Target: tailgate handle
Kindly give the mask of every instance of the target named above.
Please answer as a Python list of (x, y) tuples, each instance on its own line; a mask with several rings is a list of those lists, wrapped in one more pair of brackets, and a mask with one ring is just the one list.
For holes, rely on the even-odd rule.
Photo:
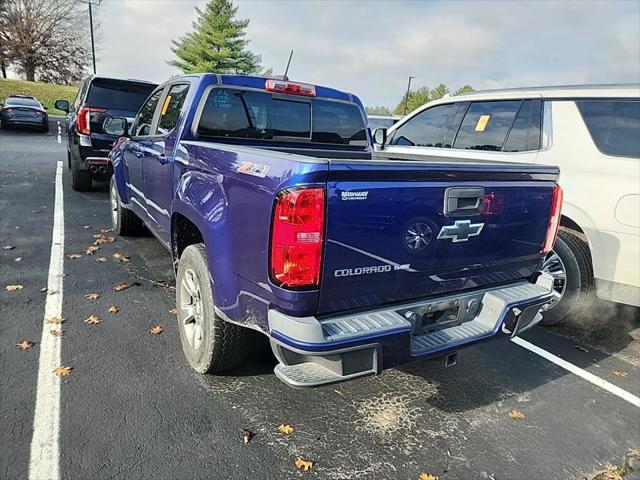
[(483, 187), (450, 187), (445, 190), (444, 201), (444, 214), (447, 216), (465, 216), (478, 215), (482, 212), (485, 193)]

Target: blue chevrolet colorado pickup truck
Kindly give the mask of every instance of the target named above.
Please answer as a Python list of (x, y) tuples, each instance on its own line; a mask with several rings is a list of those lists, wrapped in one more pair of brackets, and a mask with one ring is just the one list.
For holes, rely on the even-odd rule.
[(445, 159), (372, 158), (371, 138), (363, 105), (356, 96), (328, 88), (283, 80), (231, 75), (204, 74), (175, 78), (155, 89), (129, 127), (125, 118), (108, 117), (104, 126), (107, 132), (123, 134), (110, 153), (111, 182), (110, 191), (113, 225), (119, 236), (139, 233), (145, 225), (172, 254), (176, 272), (176, 299), (181, 340), (187, 361), (198, 372), (219, 372), (240, 364), (250, 348), (247, 328), (268, 335), (278, 363), (274, 373), (291, 386), (312, 386), (353, 378), (424, 357), (443, 356), (452, 364), (459, 348), (483, 340), (517, 335), (540, 321), (539, 309), (552, 300), (552, 279), (540, 272), (541, 262), (555, 241), (562, 197), (554, 167)]

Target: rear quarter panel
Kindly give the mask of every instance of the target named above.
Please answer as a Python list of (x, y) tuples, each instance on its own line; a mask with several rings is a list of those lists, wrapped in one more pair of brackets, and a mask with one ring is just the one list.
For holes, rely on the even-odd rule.
[[(325, 185), (327, 177), (327, 161), (255, 149), (187, 140), (179, 143), (175, 158), (176, 195), (173, 204), (173, 213), (183, 215), (198, 227), (205, 240), (216, 305), (230, 320), (267, 331), (267, 310), (273, 304), (286, 313), (302, 316), (316, 313), (319, 291), (293, 292), (281, 289), (271, 284), (268, 273), (269, 243), (273, 203), (276, 193), (287, 187), (305, 185)], [(268, 166), (268, 173), (262, 177), (239, 172), (240, 167), (248, 161)]]

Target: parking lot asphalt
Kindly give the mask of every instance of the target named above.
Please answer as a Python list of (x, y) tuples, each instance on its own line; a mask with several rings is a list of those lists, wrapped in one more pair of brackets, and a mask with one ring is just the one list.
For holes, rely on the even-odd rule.
[[(0, 250), (0, 445), (0, 479), (28, 479), (45, 302), (51, 246), (57, 161), (63, 162), (64, 220), (64, 267), (62, 311), (61, 363), (74, 368), (61, 382), (59, 438), (60, 479), (285, 479), (296, 478), (341, 479), (418, 479), (421, 473), (430, 473), (442, 479), (587, 479), (608, 464), (621, 465), (629, 449), (640, 449), (640, 407), (506, 339), (463, 349), (456, 367), (446, 368), (438, 361), (422, 361), (351, 382), (311, 389), (291, 389), (272, 375), (275, 360), (258, 337), (250, 360), (240, 368), (220, 377), (194, 374), (183, 357), (175, 318), (169, 311), (175, 305), (171, 257), (151, 235), (103, 243), (91, 256), (85, 253), (101, 229), (110, 228), (108, 197), (106, 184), (86, 194), (72, 191), (66, 163), (66, 145), (57, 141), (57, 126), (47, 135), (20, 131), (0, 132), (0, 246), (14, 248)], [(578, 318), (558, 328), (536, 328), (523, 336), (527, 341), (634, 396), (640, 396), (640, 322), (637, 309), (600, 302), (588, 318)], [(316, 462), (310, 471), (297, 471), (293, 463), (298, 457)], [(36, 343), (31, 349), (19, 350), (15, 345), (27, 339)], [(277, 431), (280, 424), (292, 424), (294, 432), (287, 435)], [(243, 428), (254, 434), (246, 445), (241, 437)], [(91, 315), (100, 316), (101, 324), (83, 323)], [(148, 333), (154, 325), (165, 328), (159, 336)], [(508, 415), (514, 409), (525, 416), (517, 421)], [(115, 259), (114, 252), (130, 257), (129, 263)], [(115, 292), (112, 287), (124, 283), (130, 288)], [(21, 290), (7, 291), (7, 285), (24, 285)], [(96, 300), (85, 299), (87, 293), (99, 293)], [(111, 306), (119, 307), (118, 313), (108, 313)]]

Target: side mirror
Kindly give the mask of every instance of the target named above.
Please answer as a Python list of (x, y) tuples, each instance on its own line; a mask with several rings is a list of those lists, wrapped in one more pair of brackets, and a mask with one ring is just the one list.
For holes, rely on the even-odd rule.
[(54, 107), (59, 110), (69, 113), (70, 109), (69, 101), (65, 100), (56, 100), (54, 104)]
[(104, 119), (103, 125), (103, 131), (107, 134), (117, 136), (128, 136), (128, 123), (126, 118), (113, 116), (109, 116)]
[(46, 112), (48, 109), (48, 107), (44, 106), (43, 107)]
[(373, 140), (374, 144), (381, 147), (382, 149), (385, 145), (387, 140), (387, 129), (385, 128), (376, 128), (373, 133)]

